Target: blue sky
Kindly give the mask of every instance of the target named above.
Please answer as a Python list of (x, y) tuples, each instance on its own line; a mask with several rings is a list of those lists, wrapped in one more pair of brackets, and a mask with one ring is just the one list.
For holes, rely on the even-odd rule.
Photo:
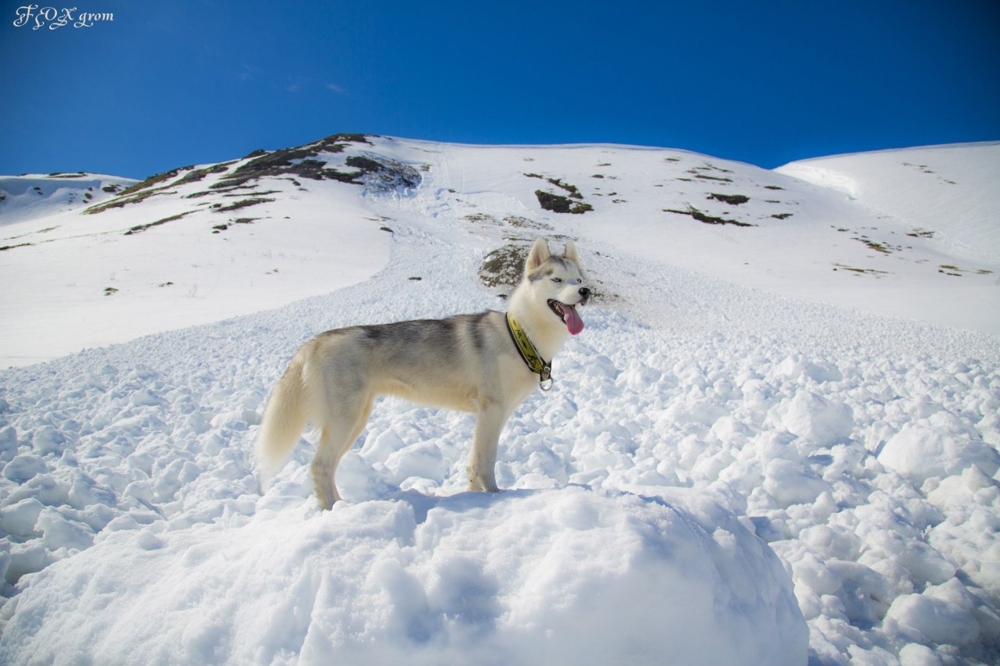
[[(255, 150), (295, 146), (338, 132), (359, 132), (442, 141), (485, 144), (605, 142), (681, 148), (769, 167), (812, 156), (909, 146), (1000, 139), (1000, 3), (990, 0), (757, 1), (613, 2), (346, 0), (265, 2), (257, 0), (40, 0), (25, 26), (14, 25), (26, 0), (0, 0), (0, 174), (85, 170), (139, 178), (174, 167), (237, 158)], [(113, 19), (75, 28), (83, 13), (113, 14)], [(51, 30), (65, 9), (75, 7), (72, 22)]]

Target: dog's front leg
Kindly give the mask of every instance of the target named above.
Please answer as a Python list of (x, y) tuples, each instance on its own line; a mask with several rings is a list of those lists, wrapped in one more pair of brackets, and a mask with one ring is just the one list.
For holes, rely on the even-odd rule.
[(492, 405), (479, 410), (473, 443), (468, 466), (469, 490), (474, 491), (499, 492), (495, 477), (495, 466), (497, 458), (499, 436), (506, 421), (507, 415), (500, 405)]

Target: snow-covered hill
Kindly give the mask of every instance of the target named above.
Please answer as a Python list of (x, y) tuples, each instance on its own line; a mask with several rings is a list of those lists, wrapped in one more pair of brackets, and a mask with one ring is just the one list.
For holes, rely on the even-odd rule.
[(933, 237), (949, 251), (959, 257), (992, 262), (1000, 261), (1000, 195), (996, 186), (1000, 179), (1000, 146), (996, 143), (979, 143), (884, 151), (819, 158), (790, 164), (776, 170), (781, 173), (837, 190), (873, 209), (885, 219), (892, 220), (898, 227), (916, 229), (918, 236)]
[[(427, 215), (449, 215), (464, 227), (483, 228), (522, 219), (525, 231), (571, 233), (602, 247), (772, 293), (972, 330), (1000, 333), (1000, 252), (995, 243), (1000, 191), (992, 186), (1000, 161), (1000, 144), (989, 144), (829, 158), (839, 171), (818, 160), (794, 164), (774, 172), (683, 151), (616, 146), (478, 147), (337, 135), (304, 147), (251, 155), (231, 162), (183, 168), (147, 179), (110, 201), (1, 226), (0, 283), (18, 287), (0, 290), (0, 312), (14, 313), (0, 333), (0, 366), (21, 365), (147, 334), (259, 311), (365, 280), (388, 262), (390, 237), (360, 195), (395, 187), (397, 179), (419, 185), (413, 199)], [(549, 207), (577, 206), (578, 215), (545, 210), (539, 192)], [(660, 318), (671, 308), (643, 306), (644, 316)], [(835, 186), (823, 187), (784, 174), (798, 175)], [(630, 290), (646, 280), (637, 276), (624, 281)], [(61, 333), (71, 320), (74, 336)]]
[[(133, 180), (110, 176), (81, 173), (57, 173), (44, 175), (0, 176), (0, 228), (22, 221), (38, 219), (65, 212), (78, 211), (92, 205), (96, 205), (120, 193), (137, 182)], [(4, 245), (17, 240), (4, 233)]]
[[(0, 569), (5, 573), (0, 662), (39, 663), (407, 663), (991, 664), (1000, 658), (1000, 324), (994, 188), (969, 185), (999, 162), (996, 144), (899, 153), (879, 168), (870, 154), (799, 163), (773, 172), (681, 151), (610, 146), (476, 147), (343, 135), (306, 146), (163, 174), (88, 209), (6, 224), (0, 262), (4, 321), (0, 349), (6, 364), (102, 347), (0, 374)], [(347, 502), (318, 513), (307, 474), (312, 445), (303, 442), (264, 497), (257, 490), (250, 453), (267, 391), (300, 341), (334, 326), (501, 308), (512, 258), (538, 235), (576, 240), (599, 298), (583, 312), (587, 327), (554, 362), (555, 390), (532, 396), (513, 417), (501, 440), (498, 481), (509, 490), (493, 497), (462, 492), (472, 417), (384, 400), (338, 474)], [(954, 190), (949, 219), (911, 216), (902, 203), (925, 196), (924, 213)], [(955, 182), (904, 187), (911, 170)]]

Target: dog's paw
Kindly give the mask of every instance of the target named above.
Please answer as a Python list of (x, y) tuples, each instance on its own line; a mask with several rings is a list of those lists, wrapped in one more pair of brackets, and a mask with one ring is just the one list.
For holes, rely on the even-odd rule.
[(478, 477), (470, 478), (468, 489), (471, 492), (487, 492), (494, 493), (501, 492), (495, 481), (491, 479), (485, 479)]

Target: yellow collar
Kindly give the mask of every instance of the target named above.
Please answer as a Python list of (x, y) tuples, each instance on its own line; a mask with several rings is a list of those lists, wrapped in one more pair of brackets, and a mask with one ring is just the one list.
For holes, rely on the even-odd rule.
[[(519, 323), (507, 311), (506, 316), (507, 329), (520, 354), (530, 371), (540, 376), (540, 388), (547, 391), (552, 387), (551, 368), (551, 363), (541, 358), (536, 349)], [(545, 382), (550, 382), (546, 387)]]

